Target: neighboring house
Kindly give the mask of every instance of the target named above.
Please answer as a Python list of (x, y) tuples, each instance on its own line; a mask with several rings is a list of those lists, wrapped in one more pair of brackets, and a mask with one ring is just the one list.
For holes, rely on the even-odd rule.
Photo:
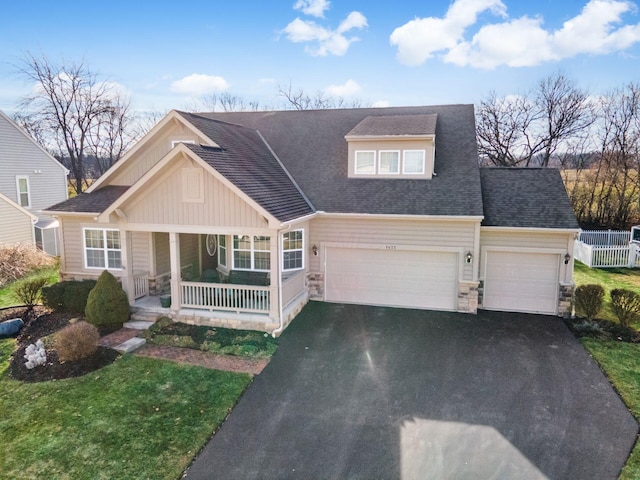
[(213, 113), (195, 114), (172, 111), (84, 194), (47, 209), (61, 221), (63, 236), (62, 274), (64, 278), (95, 278), (105, 267), (121, 279), (132, 303), (142, 308), (159, 309), (158, 294), (171, 293), (171, 316), (186, 321), (280, 332), (309, 299), (339, 302), (476, 313), (477, 308), (568, 315), (572, 289), (574, 237), (579, 229), (558, 171), (549, 169), (479, 169), (476, 147), (473, 105), (302, 111)]
[(41, 147), (25, 132), (0, 110), (0, 245), (8, 244), (27, 243), (35, 244), (46, 252), (52, 255), (60, 255), (60, 243), (58, 222), (49, 216), (41, 214), (41, 210), (54, 203), (63, 201), (68, 198), (67, 183), (68, 170)]

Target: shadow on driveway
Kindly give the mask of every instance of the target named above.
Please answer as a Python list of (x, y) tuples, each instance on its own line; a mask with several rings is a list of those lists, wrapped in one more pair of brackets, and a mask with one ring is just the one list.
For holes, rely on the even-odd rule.
[(311, 302), (282, 335), (278, 352), (245, 393), (231, 415), (189, 469), (186, 479), (332, 479), (441, 479), (445, 478), (540, 479), (616, 479), (632, 447), (639, 427), (599, 369), (558, 317), (483, 311), (476, 315)]

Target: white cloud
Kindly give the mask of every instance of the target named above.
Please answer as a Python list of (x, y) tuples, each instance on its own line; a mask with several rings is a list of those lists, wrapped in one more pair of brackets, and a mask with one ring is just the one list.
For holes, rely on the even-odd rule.
[(636, 10), (634, 3), (618, 0), (590, 0), (578, 15), (566, 21), (559, 30), (545, 30), (543, 18), (526, 16), (482, 25), (469, 41), (464, 38), (465, 30), (476, 24), (478, 14), (487, 10), (506, 18), (506, 7), (498, 0), (455, 0), (443, 18), (432, 17), (413, 20), (395, 30), (390, 37), (391, 44), (398, 47), (398, 60), (409, 65), (418, 65), (437, 54), (441, 55), (444, 61), (458, 65), (489, 69), (502, 65), (514, 67), (531, 66), (572, 57), (581, 54), (605, 54), (623, 50), (640, 41), (640, 24), (622, 25), (622, 15)]
[(177, 93), (195, 96), (200, 96), (212, 93), (223, 91), (228, 89), (230, 85), (223, 77), (201, 74), (193, 74), (176, 81), (171, 84), (171, 90)]
[(291, 41), (295, 43), (317, 43), (317, 46), (313, 47), (308, 46), (304, 49), (313, 56), (323, 56), (332, 55), (341, 56), (345, 55), (350, 45), (354, 42), (360, 39), (354, 36), (349, 37), (345, 34), (354, 29), (365, 29), (368, 25), (366, 17), (359, 12), (351, 12), (340, 24), (338, 28), (334, 30), (320, 26), (313, 21), (297, 18), (288, 24), (282, 31), (287, 37)]
[(344, 84), (340, 85), (331, 85), (325, 89), (325, 93), (331, 96), (338, 97), (349, 97), (355, 95), (361, 91), (362, 89), (358, 83), (351, 79), (348, 79)]
[(294, 5), (294, 9), (302, 11), (306, 15), (308, 15), (320, 18), (324, 18), (324, 12), (330, 8), (330, 2), (327, 0), (298, 0)]

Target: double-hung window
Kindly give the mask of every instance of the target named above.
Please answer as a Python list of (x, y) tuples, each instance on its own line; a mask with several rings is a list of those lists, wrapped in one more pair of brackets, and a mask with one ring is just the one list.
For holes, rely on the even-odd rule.
[(403, 174), (424, 174), (425, 170), (425, 150), (405, 150), (403, 153)]
[(31, 208), (30, 192), (29, 183), (29, 178), (26, 176), (17, 176), (16, 179), (17, 193), (18, 201), (19, 205), (25, 208)]
[(109, 229), (99, 229), (83, 228), (85, 259), (85, 268), (114, 269), (122, 269), (122, 256), (120, 234), (119, 230)]
[(245, 270), (270, 271), (270, 237), (266, 236), (250, 236), (246, 235), (240, 236), (234, 235), (233, 240), (233, 269)]
[(400, 151), (379, 151), (379, 174), (399, 174), (400, 170)]
[(282, 267), (283, 271), (297, 270), (304, 268), (304, 259), (303, 255), (304, 249), (303, 230), (296, 230), (283, 233), (283, 263)]
[(376, 163), (376, 151), (355, 151), (355, 174), (376, 174), (375, 162)]
[(227, 267), (227, 246), (226, 241), (227, 237), (224, 235), (218, 235), (218, 264), (223, 267)]

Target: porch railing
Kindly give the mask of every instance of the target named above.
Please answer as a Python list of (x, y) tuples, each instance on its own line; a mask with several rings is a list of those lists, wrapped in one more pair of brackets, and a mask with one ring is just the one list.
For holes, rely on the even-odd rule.
[(190, 282), (180, 282), (181, 298), (181, 307), (189, 308), (254, 313), (269, 313), (270, 307), (271, 287), (212, 283)]
[(133, 278), (134, 286), (134, 298), (137, 299), (149, 295), (149, 273), (147, 272), (142, 273), (134, 274)]

